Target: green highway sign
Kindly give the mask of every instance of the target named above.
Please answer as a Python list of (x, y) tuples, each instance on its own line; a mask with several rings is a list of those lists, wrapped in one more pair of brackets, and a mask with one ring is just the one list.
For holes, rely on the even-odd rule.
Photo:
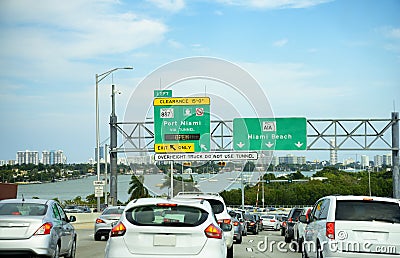
[(189, 97), (187, 98), (155, 98), (153, 102), (154, 108), (154, 138), (155, 140), (154, 149), (156, 153), (185, 152), (206, 152), (210, 151), (210, 99), (207, 97)]
[(168, 97), (172, 97), (172, 90), (154, 90), (154, 96), (155, 98)]
[(306, 150), (307, 146), (307, 139), (306, 118), (295, 117), (297, 118), (235, 118), (233, 121), (233, 140), (234, 150)]

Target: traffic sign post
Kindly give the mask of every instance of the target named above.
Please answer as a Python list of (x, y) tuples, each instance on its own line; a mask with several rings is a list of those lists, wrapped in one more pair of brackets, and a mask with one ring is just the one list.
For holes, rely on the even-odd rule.
[(210, 149), (210, 99), (207, 97), (191, 97), (187, 98), (155, 98), (153, 103), (154, 105), (154, 138), (155, 142), (154, 149), (156, 153), (162, 153), (179, 152), (183, 153), (188, 152), (208, 152)]
[(306, 150), (307, 146), (307, 139), (306, 118), (235, 118), (233, 121), (233, 140), (234, 150)]

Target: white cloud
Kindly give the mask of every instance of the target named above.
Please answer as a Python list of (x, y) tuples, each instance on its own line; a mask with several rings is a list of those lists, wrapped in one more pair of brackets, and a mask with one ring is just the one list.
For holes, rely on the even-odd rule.
[(333, 1), (331, 0), (219, 0), (219, 2), (229, 5), (245, 6), (245, 7), (261, 9), (273, 9), (294, 8), (306, 8)]
[(288, 42), (288, 39), (280, 39), (282, 40), (275, 41), (273, 44), (273, 46), (277, 47), (281, 47), (285, 46)]
[[(38, 1), (16, 1), (1, 2), (0, 15), (0, 28), (2, 40), (0, 51), (0, 65), (2, 72), (12, 76), (32, 77), (41, 74), (48, 76), (66, 76), (73, 77), (67, 71), (82, 66), (81, 61), (87, 59), (98, 59), (111, 54), (118, 54), (130, 52), (145, 46), (160, 42), (164, 39), (164, 35), (168, 32), (167, 26), (158, 20), (147, 18), (143, 18), (139, 15), (129, 11), (118, 11), (122, 4), (118, 1), (110, 0), (97, 1), (89, 0), (65, 1), (60, 2), (48, 0)], [(89, 68), (91, 64), (87, 64), (85, 68)], [(25, 75), (19, 73), (24, 70)]]
[(148, 0), (148, 2), (150, 2), (159, 8), (162, 9), (172, 12), (177, 12), (181, 10), (185, 7), (185, 3), (184, 0)]

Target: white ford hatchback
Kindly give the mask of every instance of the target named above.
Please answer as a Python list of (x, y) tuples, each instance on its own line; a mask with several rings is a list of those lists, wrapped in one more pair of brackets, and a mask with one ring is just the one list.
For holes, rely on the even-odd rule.
[(106, 246), (106, 258), (116, 257), (120, 258), (129, 257), (158, 257), (162, 258), (191, 257), (226, 257), (226, 247), (223, 233), (215, 218), (210, 205), (206, 200), (184, 200), (153, 198), (142, 198), (130, 202), (126, 207), (119, 221), (111, 230), (109, 239)]

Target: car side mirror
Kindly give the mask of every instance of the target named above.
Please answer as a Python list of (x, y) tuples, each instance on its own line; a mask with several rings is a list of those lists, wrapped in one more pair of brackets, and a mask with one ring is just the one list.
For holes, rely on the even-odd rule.
[(298, 219), (300, 222), (308, 224), (310, 222), (305, 215), (300, 215)]
[(75, 222), (76, 220), (76, 216), (73, 216), (73, 215), (69, 217), (69, 222)]

